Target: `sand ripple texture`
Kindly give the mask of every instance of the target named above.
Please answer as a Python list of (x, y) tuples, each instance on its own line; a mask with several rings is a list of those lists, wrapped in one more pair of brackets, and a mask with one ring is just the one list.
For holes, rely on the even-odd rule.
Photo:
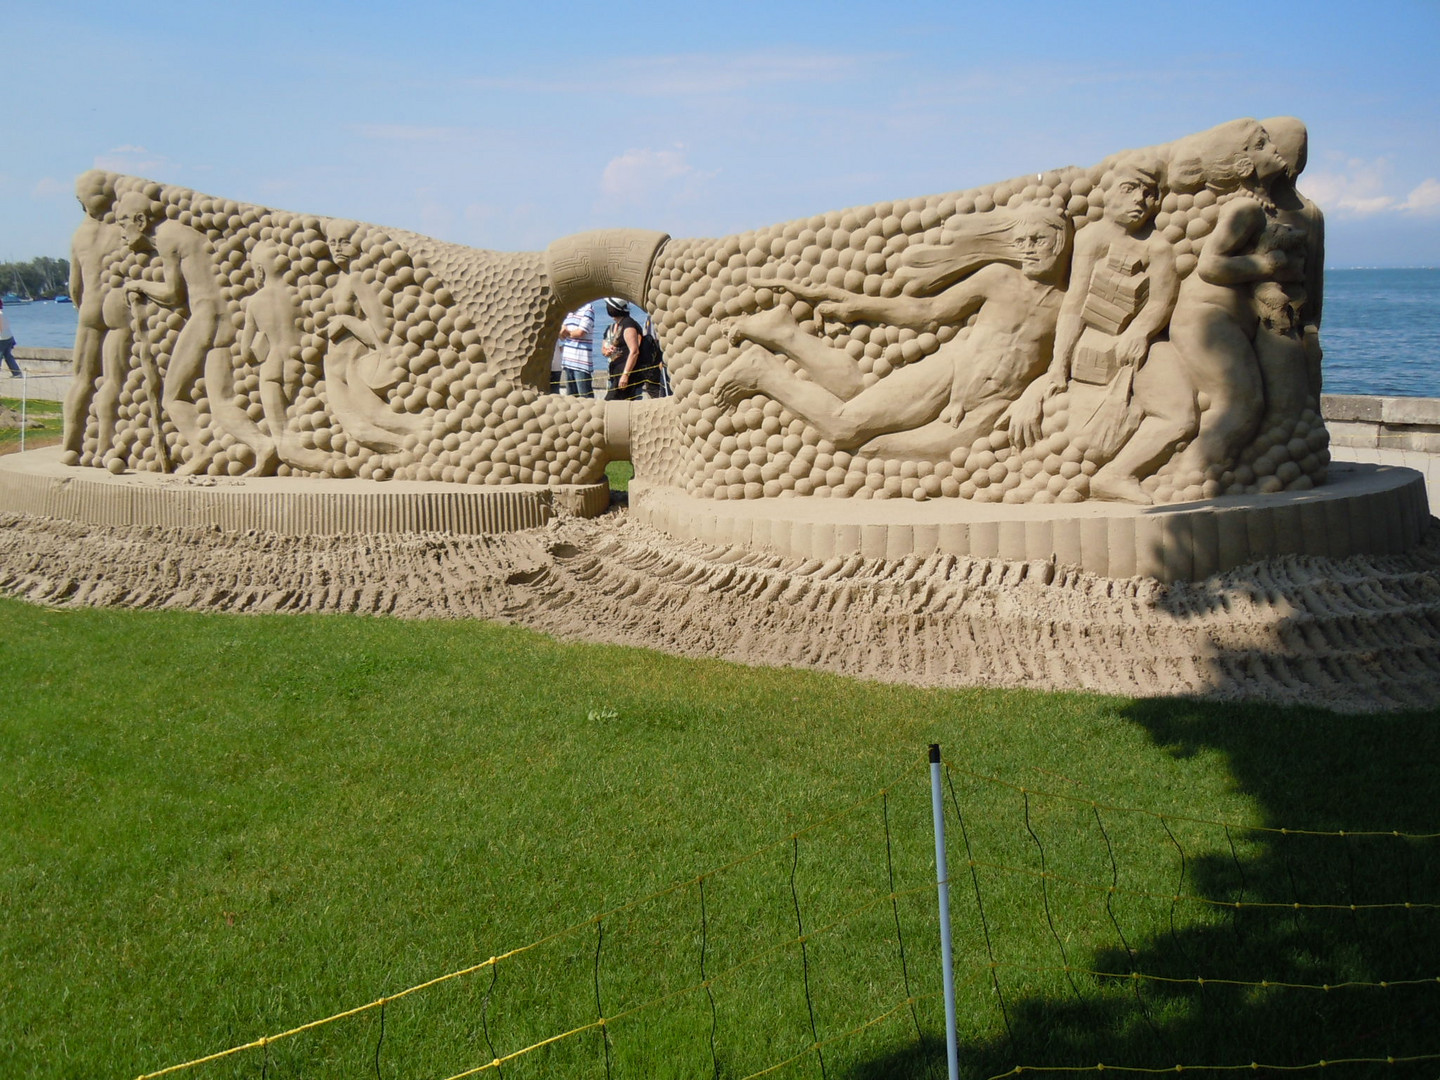
[(1042, 562), (1016, 563), (946, 556), (888, 561), (854, 557), (806, 561), (679, 541), (613, 512), (595, 520), (563, 518), (542, 529), (494, 536), (420, 534), (296, 539), (263, 532), (97, 526), (0, 513), (0, 592), (42, 604), (238, 612), (346, 612), (407, 618), (480, 618), (521, 625), (565, 639), (615, 643), (754, 664), (783, 665), (920, 685), (1079, 689), (1136, 696), (1177, 695), (1318, 705), (1353, 713), (1440, 706), (1440, 527), (1409, 555), (1342, 559), (1286, 558), (1238, 570), (1204, 582), (1163, 585), (1151, 579), (1112, 580)]

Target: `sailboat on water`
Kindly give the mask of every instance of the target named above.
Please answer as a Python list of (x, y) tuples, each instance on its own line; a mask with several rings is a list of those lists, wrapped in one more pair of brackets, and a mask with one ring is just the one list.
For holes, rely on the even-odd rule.
[(0, 295), (0, 300), (10, 305), (33, 303), (34, 298), (30, 293), (19, 273), (12, 270), (12, 290)]

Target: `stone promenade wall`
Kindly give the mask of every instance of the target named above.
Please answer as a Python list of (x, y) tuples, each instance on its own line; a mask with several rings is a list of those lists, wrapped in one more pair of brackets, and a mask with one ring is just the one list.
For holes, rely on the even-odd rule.
[(1403, 466), (1421, 472), (1425, 477), (1432, 514), (1440, 514), (1440, 398), (1363, 396), (1359, 395), (1323, 395), (1322, 411), (1331, 435), (1331, 460)]

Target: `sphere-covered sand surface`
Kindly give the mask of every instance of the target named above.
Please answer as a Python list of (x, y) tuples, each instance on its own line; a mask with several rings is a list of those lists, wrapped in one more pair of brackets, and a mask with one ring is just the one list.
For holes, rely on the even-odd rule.
[(482, 618), (524, 626), (565, 639), (624, 644), (745, 663), (804, 667), (864, 678), (940, 687), (989, 686), (1268, 701), (1359, 712), (1440, 706), (1440, 530), (1433, 528), (1407, 556), (1289, 557), (1248, 566), (1202, 582), (1164, 585), (1150, 578), (1108, 579), (1043, 562), (1021, 563), (943, 556), (892, 561), (854, 557), (806, 561), (675, 540), (616, 511), (596, 519), (560, 518), (545, 528), (483, 537), (416, 534), (295, 538), (260, 531), (87, 525), (10, 513), (0, 514), (0, 592), (41, 604), (237, 612), (341, 612), (409, 618)]

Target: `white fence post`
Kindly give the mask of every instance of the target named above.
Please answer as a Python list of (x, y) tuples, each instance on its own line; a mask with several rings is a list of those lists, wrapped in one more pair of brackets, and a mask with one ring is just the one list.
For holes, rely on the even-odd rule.
[(956, 1010), (951, 929), (949, 911), (949, 885), (946, 853), (942, 791), (942, 768), (939, 744), (931, 744), (929, 748), (932, 806), (935, 839), (936, 865), (943, 972), (948, 1073), (949, 1080), (959, 1080)]

